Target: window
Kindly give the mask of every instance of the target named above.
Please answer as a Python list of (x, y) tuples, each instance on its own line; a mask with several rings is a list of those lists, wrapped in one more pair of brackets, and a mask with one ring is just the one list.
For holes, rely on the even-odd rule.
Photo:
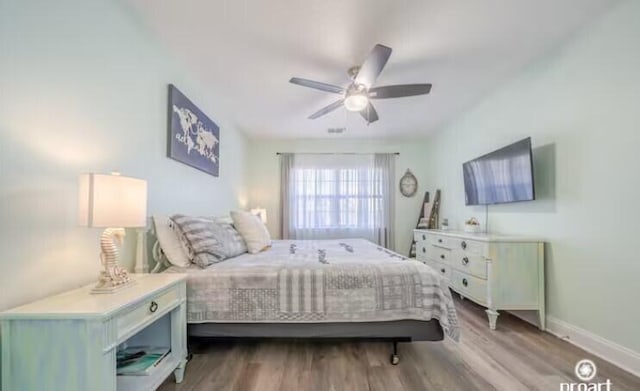
[(294, 227), (319, 229), (324, 228), (375, 228), (382, 217), (383, 206), (383, 184), (381, 170), (373, 168), (369, 169), (345, 168), (318, 169), (299, 168), (294, 171), (294, 204), (296, 205)]
[(283, 156), (283, 217), (283, 238), (303, 239), (364, 238), (386, 245), (390, 230), (390, 217), (393, 213), (393, 196), (391, 175), (393, 171), (393, 155), (381, 154), (354, 155), (350, 154), (325, 155), (320, 154), (306, 154), (302, 155)]

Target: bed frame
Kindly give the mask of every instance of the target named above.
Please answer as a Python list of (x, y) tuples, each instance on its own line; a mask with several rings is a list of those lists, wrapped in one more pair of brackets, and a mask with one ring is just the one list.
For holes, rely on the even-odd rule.
[[(398, 321), (353, 323), (255, 323), (197, 323), (188, 325), (189, 338), (229, 339), (248, 338), (273, 339), (285, 339), (298, 338), (321, 340), (349, 340), (372, 341), (387, 341), (392, 343), (391, 364), (396, 365), (400, 362), (397, 347), (398, 342), (427, 341), (440, 341), (444, 339), (444, 334), (442, 328), (437, 320), (424, 321), (414, 320), (402, 320)], [(164, 254), (155, 234), (153, 222), (149, 231), (139, 230), (136, 254), (136, 260), (134, 269), (136, 273), (159, 273), (172, 266)], [(151, 251), (151, 257), (147, 257), (147, 251)]]

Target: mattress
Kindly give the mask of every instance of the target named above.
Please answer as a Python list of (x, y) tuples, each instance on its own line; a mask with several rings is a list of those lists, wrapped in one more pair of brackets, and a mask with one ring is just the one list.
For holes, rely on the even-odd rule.
[(457, 341), (459, 333), (456, 311), (447, 284), (436, 271), (425, 265), (362, 239), (274, 241), (271, 248), (258, 254), (246, 254), (212, 265), (205, 269), (193, 265), (187, 268), (171, 267), (164, 272), (187, 274), (187, 320), (189, 324), (206, 323), (261, 323), (265, 324), (298, 323), (363, 323), (408, 320), (426, 321), (437, 320), (446, 334)]

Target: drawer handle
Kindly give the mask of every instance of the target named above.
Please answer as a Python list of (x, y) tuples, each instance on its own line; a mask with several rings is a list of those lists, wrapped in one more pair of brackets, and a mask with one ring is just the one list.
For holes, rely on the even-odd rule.
[(426, 253), (426, 248), (424, 247), (422, 247), (422, 252), (425, 253)]
[(442, 243), (443, 241), (440, 237), (438, 240), (438, 243)]
[(467, 287), (468, 286), (468, 282), (466, 278), (463, 278), (462, 283), (464, 287)]
[(156, 312), (158, 308), (158, 304), (154, 301), (152, 301), (150, 305), (149, 309), (151, 313), (155, 313)]
[(440, 273), (445, 274), (445, 269), (443, 268), (439, 270), (442, 272)]
[(441, 253), (440, 258), (444, 260), (445, 259), (445, 255), (443, 253), (442, 255)]
[(426, 237), (423, 233), (422, 238), (424, 240), (426, 240)]
[(468, 257), (464, 257), (462, 260), (462, 264), (465, 266), (467, 266), (469, 262), (469, 261)]
[(467, 247), (467, 243), (464, 241), (461, 242), (461, 247), (462, 249), (466, 249)]

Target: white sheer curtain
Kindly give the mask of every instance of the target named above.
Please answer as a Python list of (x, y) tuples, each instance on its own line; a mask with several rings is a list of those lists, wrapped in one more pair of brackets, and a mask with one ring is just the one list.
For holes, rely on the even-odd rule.
[(389, 248), (394, 246), (393, 230), (394, 212), (394, 187), (395, 157), (391, 154), (286, 154), (281, 156), (281, 167), (282, 237), (286, 239), (317, 239), (364, 238)]

